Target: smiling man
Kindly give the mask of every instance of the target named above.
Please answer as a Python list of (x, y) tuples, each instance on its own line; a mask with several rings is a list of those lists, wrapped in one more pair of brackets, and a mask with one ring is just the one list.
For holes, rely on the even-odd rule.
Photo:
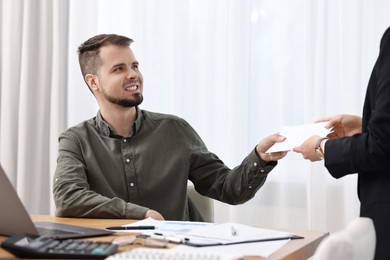
[(241, 204), (251, 199), (264, 183), (268, 174), (286, 153), (265, 153), (274, 143), (283, 141), (284, 137), (277, 134), (271, 135), (263, 139), (236, 168), (230, 169), (214, 154), (210, 152), (193, 128), (184, 120), (176, 116), (156, 113), (142, 110), (138, 107), (143, 101), (143, 78), (136, 58), (130, 47), (132, 40), (123, 36), (112, 34), (94, 36), (82, 44), (78, 49), (80, 66), (85, 81), (98, 103), (100, 109), (95, 117), (68, 129), (59, 136), (59, 157), (53, 185), (54, 199), (57, 207), (56, 215), (66, 217), (123, 218), (141, 219), (151, 217), (158, 219), (202, 221), (202, 217), (187, 196), (187, 183), (190, 179), (198, 192), (206, 196), (231, 204)]

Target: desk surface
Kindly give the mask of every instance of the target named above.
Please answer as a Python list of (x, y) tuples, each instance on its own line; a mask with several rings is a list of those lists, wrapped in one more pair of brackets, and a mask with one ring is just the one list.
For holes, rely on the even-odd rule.
[[(288, 231), (304, 237), (304, 239), (291, 240), (283, 247), (268, 258), (256, 257), (247, 257), (244, 259), (261, 259), (274, 260), (278, 259), (291, 260), (301, 260), (309, 258), (314, 252), (316, 248), (323, 238), (327, 236), (328, 233), (317, 231), (292, 231)], [(34, 215), (32, 217), (33, 221), (48, 221), (60, 223), (99, 228), (104, 228), (110, 226), (118, 226), (134, 222), (134, 220), (124, 219), (97, 219), (75, 218), (61, 218), (45, 215)], [(108, 236), (89, 238), (88, 239), (99, 241), (110, 241), (115, 237), (123, 235), (129, 235), (129, 233), (122, 233), (118, 232), (113, 234), (112, 236)], [(12, 257), (12, 254), (0, 248), (0, 258)], [(128, 250), (137, 247), (135, 244), (130, 246), (120, 247), (120, 251)], [(0, 236), (0, 242), (6, 238)]]

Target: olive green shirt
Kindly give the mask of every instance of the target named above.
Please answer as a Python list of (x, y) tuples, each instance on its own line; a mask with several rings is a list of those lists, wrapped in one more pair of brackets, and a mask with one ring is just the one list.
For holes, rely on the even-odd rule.
[(57, 216), (69, 217), (120, 218), (143, 219), (147, 210), (152, 209), (158, 211), (168, 220), (202, 220), (191, 212), (191, 204), (187, 197), (187, 183), (190, 179), (200, 194), (231, 204), (241, 204), (252, 198), (265, 181), (268, 173), (272, 170), (276, 162), (267, 163), (259, 158), (254, 149), (235, 169), (230, 169), (214, 154), (210, 152), (193, 128), (184, 120), (175, 116), (150, 112), (137, 108), (137, 118), (133, 126), (131, 135), (127, 137), (117, 136), (102, 118), (99, 111), (96, 117), (70, 128), (59, 136), (59, 154), (53, 188)]

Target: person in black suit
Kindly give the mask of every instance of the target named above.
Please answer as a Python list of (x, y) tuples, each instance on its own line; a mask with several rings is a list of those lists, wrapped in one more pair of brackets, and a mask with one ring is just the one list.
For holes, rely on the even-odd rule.
[(375, 260), (390, 260), (390, 131), (390, 28), (388, 28), (382, 37), (379, 54), (370, 78), (366, 94), (362, 117), (358, 116), (345, 114), (322, 118), (316, 122), (328, 121), (327, 128), (334, 128), (334, 132), (324, 139), (317, 136), (312, 136), (299, 146), (295, 147), (294, 151), (302, 154), (303, 158), (313, 161), (324, 159), (325, 167), (334, 178), (340, 178), (346, 175), (358, 173), (358, 195), (361, 203), (360, 216), (369, 218), (373, 220), (377, 236)]

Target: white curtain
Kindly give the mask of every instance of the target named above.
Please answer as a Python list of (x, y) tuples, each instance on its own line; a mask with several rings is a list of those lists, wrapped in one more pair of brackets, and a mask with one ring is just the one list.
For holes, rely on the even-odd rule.
[[(136, 40), (132, 46), (145, 78), (145, 98), (142, 109), (173, 114), (183, 117), (196, 129), (211, 151), (215, 152), (228, 166), (235, 167), (262, 137), (279, 131), (282, 126), (308, 123), (322, 116), (343, 113), (361, 114), (365, 91), (372, 67), (378, 54), (380, 37), (390, 24), (390, 2), (386, 0), (298, 0), (294, 1), (272, 0), (69, 0), (69, 34), (58, 32), (68, 46), (67, 57), (60, 57), (56, 66), (64, 66), (59, 72), (66, 73), (67, 78), (52, 84), (46, 93), (56, 88), (67, 93), (52, 102), (57, 104), (56, 130), (73, 125), (96, 115), (98, 107), (92, 94), (88, 91), (79, 70), (76, 52), (78, 46), (89, 37), (99, 33), (116, 33), (128, 36)], [(263, 187), (252, 200), (238, 207), (215, 202), (216, 223), (230, 221), (270, 228), (313, 229), (332, 231), (340, 229), (359, 214), (359, 205), (356, 192), (356, 176), (352, 175), (338, 180), (332, 179), (321, 162), (311, 163), (290, 152), (274, 170)], [(34, 149), (41, 147), (38, 161), (24, 156), (16, 157), (17, 152), (27, 153), (19, 148), (33, 145), (15, 134), (24, 131), (31, 134), (33, 127), (43, 127), (39, 118), (49, 112), (34, 113), (27, 128), (20, 111), (7, 109), (13, 105), (4, 93), (19, 97), (17, 90), (7, 85), (4, 60), (10, 51), (2, 45), (1, 139), (0, 163), (7, 159), (9, 172), (13, 174), (33, 161), (40, 166), (45, 164), (52, 177), (55, 151), (47, 152), (44, 144), (56, 147), (56, 138), (32, 138)], [(31, 187), (17, 190), (25, 194), (33, 194), (44, 189), (47, 194), (52, 190), (47, 178), (45, 188)], [(44, 171), (30, 170), (30, 175), (22, 174), (18, 181), (36, 179)], [(26, 100), (39, 106), (37, 96), (45, 95), (35, 90)], [(24, 71), (15, 65), (7, 68), (22, 79)], [(67, 117), (62, 112), (62, 102), (67, 102)], [(2, 38), (8, 35), (2, 25)], [(49, 40), (42, 36), (38, 42)], [(14, 48), (21, 42), (15, 39)], [(28, 84), (29, 90), (37, 85)], [(47, 197), (42, 203), (50, 204)], [(49, 131), (49, 126), (42, 128)]]
[(55, 168), (57, 149), (57, 139), (60, 132), (65, 126), (66, 111), (67, 65), (67, 32), (68, 6), (67, 2), (58, 0), (1, 0), (0, 5), (1, 52), (0, 75), (1, 81), (0, 94), (0, 162), (27, 208), (32, 213), (50, 213), (50, 209), (53, 208), (51, 190), (52, 174)]

